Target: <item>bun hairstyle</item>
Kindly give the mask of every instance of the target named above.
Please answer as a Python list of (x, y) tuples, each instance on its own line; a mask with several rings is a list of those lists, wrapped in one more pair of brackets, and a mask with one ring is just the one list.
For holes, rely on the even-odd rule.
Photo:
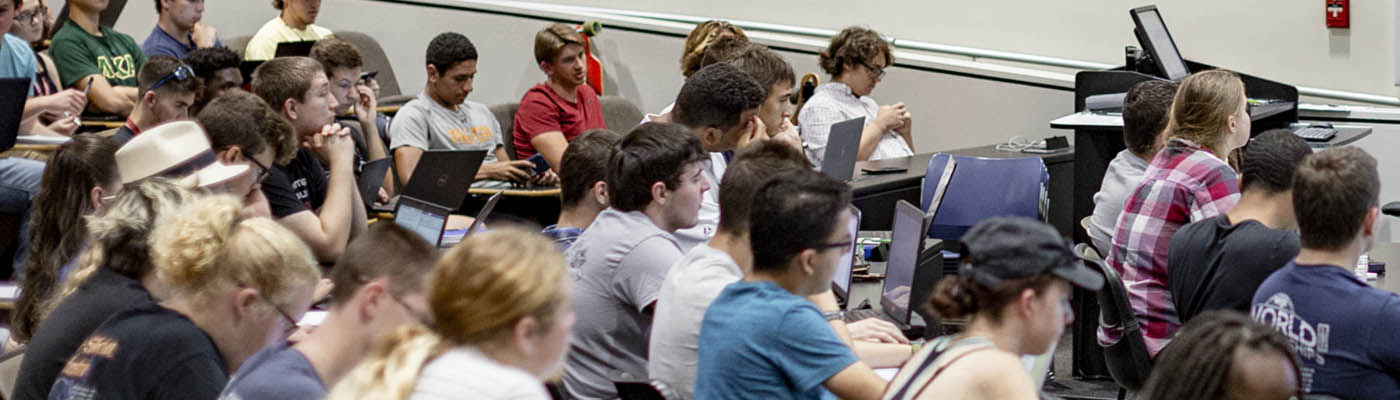
[(1033, 277), (1018, 279), (1003, 279), (999, 289), (990, 289), (963, 275), (947, 276), (938, 281), (928, 302), (929, 309), (942, 319), (956, 319), (980, 315), (996, 320), (1000, 319), (1003, 308), (1016, 300), (1025, 289), (1033, 289), (1039, 294), (1044, 294), (1049, 285), (1058, 278), (1048, 272)]
[(742, 29), (723, 20), (709, 20), (699, 24), (687, 35), (682, 56), (680, 61), (683, 76), (688, 77), (706, 65), (702, 63), (706, 51), (711, 44), (725, 33), (729, 33), (745, 42), (750, 41)]
[(230, 196), (210, 196), (184, 206), (159, 221), (152, 235), (152, 253), (158, 279), (170, 298), (189, 296), (210, 296), (219, 290), (243, 286), (252, 288), (274, 303), (283, 304), (293, 293), (294, 288), (313, 282), (320, 278), (320, 271), (307, 246), (295, 235), (272, 220), (265, 218), (244, 219), (241, 215), (242, 202)]
[[(422, 327), (405, 327), (383, 337), (365, 360), (330, 391), (326, 399), (407, 399), (424, 365), (450, 348), (456, 346), (489, 346), (510, 336), (521, 318), (534, 317), (541, 329), (550, 329), (556, 311), (567, 299), (569, 281), (562, 256), (552, 242), (538, 233), (514, 228), (507, 228), (469, 236), (439, 259), (430, 278), (427, 299), (434, 318), (435, 332)], [(502, 247), (500, 243), (512, 243), (510, 247)]]

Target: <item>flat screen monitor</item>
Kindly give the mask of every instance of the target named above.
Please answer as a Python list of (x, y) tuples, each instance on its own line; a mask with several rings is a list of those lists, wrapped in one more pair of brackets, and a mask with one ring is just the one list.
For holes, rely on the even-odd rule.
[(1148, 51), (1164, 78), (1174, 81), (1179, 81), (1187, 77), (1190, 73), (1155, 4), (1134, 9), (1130, 13), (1136, 26), (1136, 33), (1141, 46)]

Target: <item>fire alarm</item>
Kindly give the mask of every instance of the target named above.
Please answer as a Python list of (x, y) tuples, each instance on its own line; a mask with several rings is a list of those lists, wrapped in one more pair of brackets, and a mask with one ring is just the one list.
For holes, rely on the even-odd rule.
[(1325, 22), (1327, 28), (1349, 28), (1349, 0), (1325, 0)]

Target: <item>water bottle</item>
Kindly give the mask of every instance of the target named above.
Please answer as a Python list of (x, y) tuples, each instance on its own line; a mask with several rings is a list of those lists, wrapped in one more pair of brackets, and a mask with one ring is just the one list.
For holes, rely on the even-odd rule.
[(1366, 281), (1369, 270), (1369, 257), (1368, 253), (1362, 253), (1359, 257), (1356, 265), (1354, 270), (1354, 274), (1362, 281)]

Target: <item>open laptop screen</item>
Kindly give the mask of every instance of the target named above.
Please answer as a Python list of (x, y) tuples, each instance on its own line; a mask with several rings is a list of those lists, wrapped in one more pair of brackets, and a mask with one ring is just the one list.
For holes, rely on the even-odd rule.
[(852, 205), (849, 208), (851, 212), (851, 220), (849, 232), (854, 244), (844, 251), (833, 274), (833, 289), (839, 300), (844, 301), (848, 299), (849, 295), (854, 259), (854, 251), (860, 244), (857, 242), (861, 216), (859, 209)]
[(881, 304), (887, 314), (902, 323), (909, 324), (910, 301), (916, 269), (924, 238), (923, 232), (925, 216), (920, 208), (901, 199), (896, 205), (895, 216), (892, 225), (891, 240), (884, 284), (882, 290)]
[(401, 197), (395, 215), (395, 223), (419, 235), (435, 246), (439, 245), (443, 230), (445, 226), (449, 211), (437, 206), (408, 197)]

